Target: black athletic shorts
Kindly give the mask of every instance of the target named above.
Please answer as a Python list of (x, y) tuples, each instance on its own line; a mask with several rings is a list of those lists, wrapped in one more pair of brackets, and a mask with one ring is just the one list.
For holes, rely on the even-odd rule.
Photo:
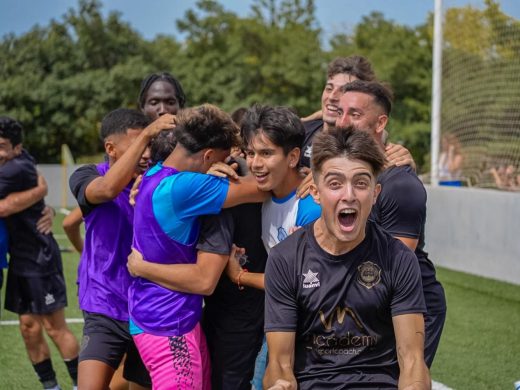
[(132, 337), (129, 332), (128, 322), (115, 320), (103, 315), (94, 313), (84, 312), (85, 324), (84, 322), (83, 337), (79, 357), (79, 361), (90, 360), (95, 360), (103, 362), (115, 369), (118, 368), (125, 353), (127, 354), (124, 367), (123, 375), (126, 380), (133, 382), (145, 387), (151, 387), (151, 380), (148, 372), (139, 354)]
[(18, 314), (49, 314), (54, 312), (67, 306), (67, 301), (65, 281), (61, 273), (57, 273), (45, 276), (22, 276), (15, 274), (9, 268), (6, 283), (6, 288), (5, 309)]

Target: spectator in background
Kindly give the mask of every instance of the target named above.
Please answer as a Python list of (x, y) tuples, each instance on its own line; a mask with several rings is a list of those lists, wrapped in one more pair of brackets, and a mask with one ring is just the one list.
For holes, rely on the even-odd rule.
[(446, 134), (442, 136), (441, 143), (441, 153), (440, 153), (438, 166), (439, 170), (439, 184), (442, 185), (461, 186), (461, 176), (463, 160), (463, 157), (461, 153), (460, 143), (454, 134)]
[(489, 170), (494, 179), (496, 185), (498, 189), (513, 191), (520, 191), (520, 174), (516, 168), (511, 164), (506, 165), (502, 164), (496, 168), (494, 167)]

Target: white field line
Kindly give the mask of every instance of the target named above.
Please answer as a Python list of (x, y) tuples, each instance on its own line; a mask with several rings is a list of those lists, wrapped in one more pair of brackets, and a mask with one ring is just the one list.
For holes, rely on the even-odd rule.
[[(7, 325), (5, 326), (14, 325), (19, 326), (19, 321), (17, 320), (3, 320), (5, 321), (0, 321), (0, 326)], [(84, 323), (84, 319), (82, 318), (67, 318), (66, 321), (68, 323)]]
[(453, 390), (452, 388), (448, 387), (447, 386), (443, 384), (432, 380), (432, 390)]

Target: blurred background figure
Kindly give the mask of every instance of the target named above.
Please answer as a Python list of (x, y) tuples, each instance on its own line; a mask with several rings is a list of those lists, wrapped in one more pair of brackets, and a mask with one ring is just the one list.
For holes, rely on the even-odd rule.
[(520, 173), (514, 165), (510, 164), (502, 164), (497, 167), (490, 168), (490, 172), (493, 177), (495, 181), (496, 187), (499, 189), (513, 191), (520, 191)]
[(439, 158), (439, 184), (441, 185), (462, 186), (461, 174), (462, 170), (462, 166), (464, 158), (461, 152), (460, 144), (457, 138), (454, 134), (444, 134), (441, 140), (441, 152)]

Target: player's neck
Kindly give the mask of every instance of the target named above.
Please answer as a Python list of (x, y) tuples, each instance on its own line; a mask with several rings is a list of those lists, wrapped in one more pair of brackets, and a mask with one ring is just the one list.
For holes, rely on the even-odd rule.
[(273, 196), (280, 199), (286, 197), (296, 190), (301, 183), (303, 179), (301, 178), (297, 169), (291, 169), (285, 177), (282, 183), (276, 188), (272, 190)]
[(354, 249), (365, 239), (365, 229), (361, 229), (362, 233), (352, 241), (343, 241), (338, 239), (327, 227), (322, 217), (320, 217), (314, 225), (314, 232), (315, 238), (320, 247), (326, 252), (332, 255), (337, 256), (345, 254), (352, 251)]
[(169, 155), (163, 163), (163, 166), (175, 168), (179, 171), (183, 171), (198, 172), (199, 162), (198, 160), (193, 158), (193, 155), (189, 153), (185, 148), (178, 144), (177, 145), (170, 155)]

